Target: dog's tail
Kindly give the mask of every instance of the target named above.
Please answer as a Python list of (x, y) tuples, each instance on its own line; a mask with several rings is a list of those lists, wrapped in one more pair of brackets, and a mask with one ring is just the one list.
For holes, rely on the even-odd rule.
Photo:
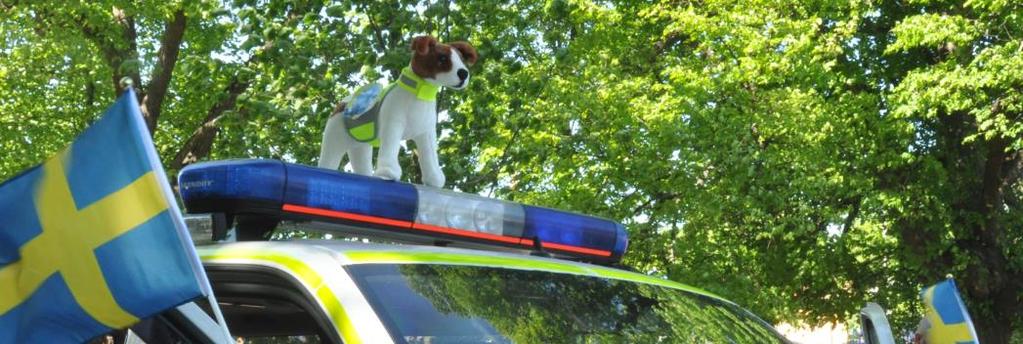
[(347, 101), (343, 101), (337, 104), (337, 105), (331, 113), (330, 117), (333, 117), (344, 112), (345, 111), (347, 107)]

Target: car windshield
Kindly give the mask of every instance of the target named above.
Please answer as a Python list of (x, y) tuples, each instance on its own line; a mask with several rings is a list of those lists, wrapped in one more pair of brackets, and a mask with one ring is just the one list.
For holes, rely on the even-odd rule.
[(395, 340), (400, 343), (679, 343), (703, 342), (724, 343), (785, 343), (784, 339), (761, 320), (735, 305), (713, 298), (677, 289), (633, 282), (569, 274), (473, 266), (414, 264), (362, 264), (347, 267)]

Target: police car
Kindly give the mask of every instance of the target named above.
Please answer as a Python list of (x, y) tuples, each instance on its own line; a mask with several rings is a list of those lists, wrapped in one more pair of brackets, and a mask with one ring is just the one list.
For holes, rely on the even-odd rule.
[[(246, 343), (518, 343), (786, 343), (772, 327), (742, 307), (704, 290), (627, 270), (618, 264), (629, 243), (623, 225), (606, 219), (399, 182), (390, 181), (271, 160), (232, 160), (189, 165), (179, 176), (180, 194), (189, 214), (202, 214), (205, 225), (192, 228), (211, 244), (198, 249), (230, 333)], [(180, 341), (213, 342), (217, 335), (208, 304), (194, 303), (180, 307), (163, 318), (189, 324), (174, 330)], [(287, 229), (320, 232), (342, 240), (267, 240)]]

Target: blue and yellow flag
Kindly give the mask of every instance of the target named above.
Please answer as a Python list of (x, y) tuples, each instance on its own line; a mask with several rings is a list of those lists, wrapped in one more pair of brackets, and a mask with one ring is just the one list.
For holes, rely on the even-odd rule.
[(926, 333), (927, 343), (934, 344), (960, 344), (979, 343), (975, 329), (953, 279), (949, 279), (923, 289), (921, 295), (925, 308), (925, 318), (930, 326)]
[(143, 120), (134, 93), (128, 91), (68, 147), (54, 157), (0, 185), (0, 343), (52, 343), (81, 342), (114, 329), (128, 327), (139, 320), (207, 294), (209, 287)]

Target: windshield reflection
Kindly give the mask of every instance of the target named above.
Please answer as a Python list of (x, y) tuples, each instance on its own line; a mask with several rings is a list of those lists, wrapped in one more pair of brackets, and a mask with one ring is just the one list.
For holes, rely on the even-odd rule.
[(409, 265), (369, 264), (347, 267), (397, 342), (418, 343), (692, 343), (784, 343), (774, 331), (742, 309), (709, 297), (664, 287), (578, 275), (472, 266), (413, 264)]

